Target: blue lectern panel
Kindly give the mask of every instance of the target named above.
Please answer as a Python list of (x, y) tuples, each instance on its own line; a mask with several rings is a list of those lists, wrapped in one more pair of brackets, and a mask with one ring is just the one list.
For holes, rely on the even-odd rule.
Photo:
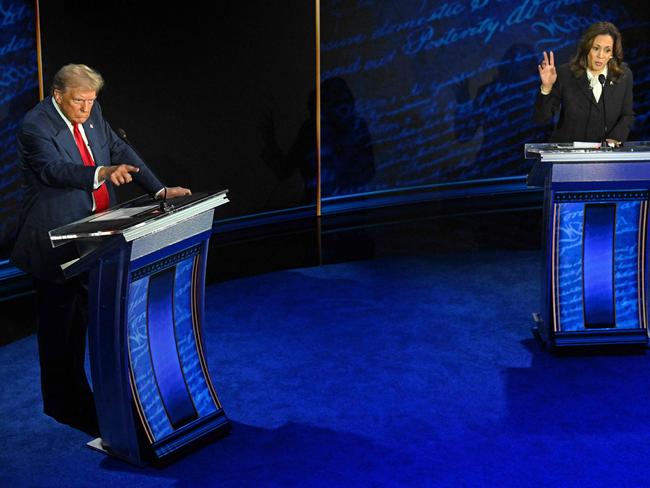
[(148, 305), (148, 332), (152, 363), (161, 398), (170, 421), (176, 429), (196, 418), (197, 414), (189, 394), (181, 366), (176, 343), (174, 317), (174, 305), (173, 300), (174, 294), (175, 268), (169, 268), (150, 277)]
[(173, 432), (173, 428), (168, 418), (161, 400), (156, 381), (152, 364), (147, 331), (147, 299), (149, 284), (149, 275), (131, 282), (129, 292), (128, 327), (128, 338), (131, 369), (138, 402), (141, 407), (146, 421), (146, 425), (155, 441)]
[(615, 285), (616, 307), (616, 328), (632, 329), (644, 326), (640, 322), (639, 297), (640, 262), (639, 255), (640, 222), (642, 203), (638, 201), (620, 202), (617, 207), (615, 258)]
[(559, 205), (558, 248), (558, 264), (557, 268), (558, 280), (559, 328), (564, 331), (584, 329), (584, 317), (582, 279), (583, 272), (582, 265), (582, 241), (584, 217), (584, 203), (565, 203)]
[(608, 203), (604, 204), (585, 204), (583, 242), (583, 298), (585, 322), (585, 327), (589, 328), (598, 327), (615, 327), (614, 270), (614, 244), (616, 209), (616, 204)]
[(200, 277), (204, 271), (206, 246), (190, 241), (185, 249), (180, 244), (178, 251), (171, 255), (162, 256), (132, 270), (129, 294), (129, 340), (131, 360), (131, 367), (137, 405), (146, 432), (158, 456), (164, 456), (187, 441), (186, 437), (177, 433), (187, 431), (186, 426), (192, 425), (196, 435), (202, 435), (203, 431), (215, 423), (224, 423), (226, 419), (218, 419), (221, 407), (211, 386), (201, 347), (200, 316), (203, 282)]
[(216, 400), (212, 396), (202, 369), (199, 355), (197, 349), (197, 339), (195, 334), (194, 327), (192, 300), (193, 299), (192, 290), (197, 263), (195, 258), (189, 258), (177, 263), (175, 277), (174, 298), (175, 326), (178, 345), (178, 352), (181, 362), (185, 378), (197, 411), (201, 417), (217, 411)]
[(558, 215), (556, 251), (557, 255), (556, 270), (557, 330), (563, 332), (585, 331), (591, 328), (626, 329), (645, 329), (645, 321), (641, 312), (642, 298), (642, 254), (645, 250), (639, 247), (645, 236), (644, 208), (647, 192), (631, 192), (604, 195), (584, 193), (569, 196), (557, 195), (556, 211)]

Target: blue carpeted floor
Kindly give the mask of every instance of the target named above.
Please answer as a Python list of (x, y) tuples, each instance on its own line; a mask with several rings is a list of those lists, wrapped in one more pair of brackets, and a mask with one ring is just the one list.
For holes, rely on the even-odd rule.
[(213, 379), (233, 426), (232, 434), (163, 469), (137, 469), (85, 449), (86, 436), (41, 415), (35, 337), (31, 337), (0, 348), (0, 486), (104, 486), (153, 487), (176, 486), (451, 486), (649, 486), (645, 460), (650, 454), (650, 360), (645, 354), (554, 357), (540, 350), (530, 336), (531, 312), (538, 310), (540, 252), (477, 252), (383, 259), (280, 272), (213, 285), (207, 290), (206, 340)]

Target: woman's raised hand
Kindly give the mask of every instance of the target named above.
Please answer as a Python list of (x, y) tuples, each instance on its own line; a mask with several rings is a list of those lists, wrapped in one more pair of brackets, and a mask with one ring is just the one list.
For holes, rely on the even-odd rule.
[(553, 86), (557, 79), (557, 74), (555, 66), (554, 57), (553, 51), (550, 51), (550, 56), (545, 50), (543, 53), (543, 59), (540, 65), (538, 65), (538, 69), (543, 90), (546, 92), (550, 92)]

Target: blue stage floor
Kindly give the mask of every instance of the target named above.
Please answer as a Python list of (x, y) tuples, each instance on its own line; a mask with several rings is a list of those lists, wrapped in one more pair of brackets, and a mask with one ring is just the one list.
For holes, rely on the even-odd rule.
[(645, 354), (554, 357), (540, 350), (530, 334), (531, 313), (539, 309), (541, 251), (477, 251), (383, 258), (272, 273), (214, 284), (207, 289), (205, 332), (209, 363), (218, 393), (234, 427), (231, 434), (163, 469), (137, 469), (84, 448), (87, 436), (41, 415), (35, 336), (31, 336), (0, 348), (0, 486), (256, 487), (313, 486), (517, 486), (648, 486), (648, 476), (644, 461), (650, 456), (650, 358)]

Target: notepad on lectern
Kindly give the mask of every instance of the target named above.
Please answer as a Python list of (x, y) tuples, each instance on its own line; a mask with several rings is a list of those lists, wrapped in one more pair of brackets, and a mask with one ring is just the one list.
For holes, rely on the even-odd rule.
[(602, 146), (600, 142), (586, 142), (574, 141), (573, 144), (573, 148), (580, 149), (598, 149)]

